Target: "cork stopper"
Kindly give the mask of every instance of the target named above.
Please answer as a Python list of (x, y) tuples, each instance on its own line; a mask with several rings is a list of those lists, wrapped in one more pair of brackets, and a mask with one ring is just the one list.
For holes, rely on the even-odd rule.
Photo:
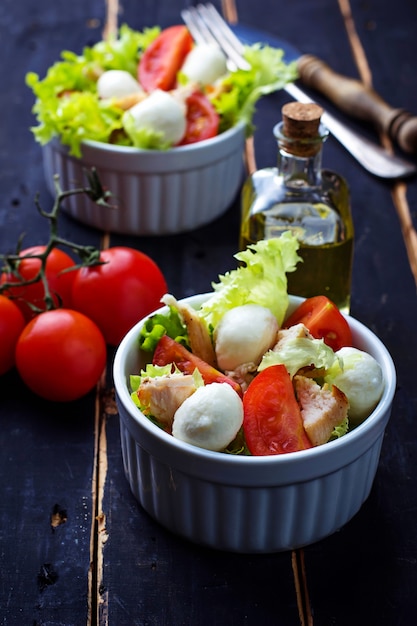
[(321, 149), (322, 140), (319, 131), (321, 117), (324, 111), (320, 106), (314, 103), (308, 103), (292, 102), (285, 104), (282, 108), (282, 142), (285, 148), (293, 154), (304, 157), (313, 156)]

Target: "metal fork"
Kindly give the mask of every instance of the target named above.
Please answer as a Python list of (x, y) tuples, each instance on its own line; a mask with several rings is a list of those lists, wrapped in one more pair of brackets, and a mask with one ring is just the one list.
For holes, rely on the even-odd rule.
[[(380, 146), (355, 132), (326, 111), (321, 120), (332, 134), (365, 169), (376, 176), (387, 179), (394, 179), (401, 178), (415, 174), (417, 170), (416, 166), (408, 161), (390, 153)], [(244, 57), (244, 46), (220, 14), (212, 4), (208, 3), (185, 9), (181, 12), (182, 18), (197, 44), (216, 43), (223, 51), (226, 56), (231, 67), (247, 70), (250, 66)], [(315, 102), (295, 84), (291, 83), (284, 86), (284, 90), (295, 100), (308, 103)]]

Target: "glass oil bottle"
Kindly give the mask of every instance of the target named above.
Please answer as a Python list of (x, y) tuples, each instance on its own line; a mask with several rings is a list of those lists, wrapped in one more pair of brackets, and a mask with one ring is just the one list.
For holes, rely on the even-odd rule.
[(282, 121), (273, 128), (278, 144), (278, 166), (259, 170), (251, 174), (243, 186), (240, 243), (241, 249), (260, 240), (279, 236), (286, 231), (291, 230), (299, 241), (299, 254), (304, 261), (298, 263), (295, 271), (288, 274), (288, 293), (305, 297), (317, 295), (326, 295), (344, 312), (349, 312), (354, 233), (348, 186), (345, 180), (337, 173), (321, 169), (322, 147), (329, 131), (319, 122), (323, 111), (319, 105), (290, 102), (282, 108)]

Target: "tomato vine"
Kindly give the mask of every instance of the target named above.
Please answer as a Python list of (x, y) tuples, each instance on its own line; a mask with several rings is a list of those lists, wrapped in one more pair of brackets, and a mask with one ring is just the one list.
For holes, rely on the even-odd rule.
[[(93, 246), (78, 244), (60, 236), (58, 232), (58, 220), (62, 202), (70, 196), (84, 194), (97, 204), (103, 206), (109, 206), (108, 200), (112, 195), (110, 191), (104, 189), (95, 168), (91, 168), (91, 170), (83, 169), (88, 182), (87, 186), (67, 190), (63, 190), (60, 184), (59, 175), (54, 176), (55, 197), (51, 211), (45, 211), (40, 204), (39, 193), (35, 197), (35, 205), (40, 215), (49, 221), (49, 239), (39, 252), (22, 253), (24, 235), (20, 236), (17, 244), (15, 253), (9, 254), (0, 254), (1, 270), (3, 276), (13, 277), (13, 279), (3, 279), (0, 285), (0, 294), (7, 293), (10, 289), (26, 286), (41, 282), (44, 289), (44, 296), (45, 310), (51, 310), (56, 308), (56, 302), (51, 292), (46, 273), (46, 263), (51, 253), (55, 248), (62, 247), (69, 249), (78, 256), (80, 262), (62, 271), (73, 271), (85, 267), (89, 267), (102, 264), (106, 261), (100, 260), (100, 250)], [(23, 277), (19, 270), (20, 263), (28, 259), (39, 259), (39, 268), (35, 275), (28, 279)], [(37, 308), (30, 305), (38, 312)]]

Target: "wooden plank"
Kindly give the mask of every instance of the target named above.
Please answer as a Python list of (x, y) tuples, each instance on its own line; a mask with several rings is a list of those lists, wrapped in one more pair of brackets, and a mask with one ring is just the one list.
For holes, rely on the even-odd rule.
[[(0, 621), (11, 626), (25, 624), (87, 624), (88, 592), (87, 578), (90, 565), (90, 536), (92, 520), (91, 480), (94, 460), (94, 393), (79, 401), (62, 405), (44, 401), (29, 393), (14, 371), (0, 378)], [(74, 5), (59, 0), (53, 3), (9, 3), (0, 10), (0, 38), (2, 42), (0, 70), (2, 89), (0, 95), (2, 118), (0, 137), (0, 183), (2, 194), (0, 210), (0, 252), (14, 251), (19, 236), (25, 232), (24, 246), (46, 242), (48, 231), (46, 221), (39, 217), (34, 204), (35, 194), (39, 192), (42, 206), (49, 210), (52, 201), (44, 183), (41, 150), (29, 130), (34, 121), (31, 111), (33, 96), (25, 84), (25, 72), (34, 71), (43, 75), (47, 67), (58, 58), (63, 47), (78, 49), (89, 43), (104, 11), (102, 0)], [(62, 215), (60, 234), (82, 243), (99, 244), (99, 233), (82, 226)]]
[[(170, 534), (149, 518), (132, 497), (122, 469), (118, 417), (107, 397), (112, 382), (109, 374), (103, 404), (97, 407), (94, 393), (80, 401), (62, 406), (39, 400), (22, 385), (15, 371), (0, 378), (0, 617), (5, 624), (83, 624), (88, 623), (141, 625), (224, 624), (346, 625), (409, 624), (417, 611), (414, 589), (416, 578), (415, 480), (417, 451), (415, 373), (416, 338), (413, 332), (416, 315), (415, 282), (403, 236), (415, 228), (415, 183), (394, 186), (369, 176), (331, 137), (325, 147), (324, 165), (343, 173), (351, 185), (356, 241), (351, 311), (384, 340), (394, 356), (398, 373), (398, 389), (376, 480), (370, 497), (356, 517), (335, 535), (296, 553), (256, 556), (227, 554), (196, 546)], [(23, 81), (27, 70), (43, 73), (64, 48), (79, 50), (102, 37), (107, 3), (99, 0), (76, 3), (40, 1), (31, 6), (16, 2), (0, 13), (0, 35), (2, 46), (0, 107), (4, 118), (0, 130), (0, 251), (10, 250), (24, 229), (27, 244), (44, 242), (47, 230), (34, 209), (33, 198), (38, 190), (46, 206), (50, 199), (44, 183), (40, 149), (27, 130), (34, 121), (30, 111), (33, 100)], [(156, 259), (167, 278), (170, 291), (179, 298), (210, 289), (211, 281), (230, 268), (238, 245), (239, 203), (238, 197), (228, 212), (212, 224), (191, 233), (163, 238), (142, 238), (112, 235), (108, 245), (132, 245)], [(352, 16), (371, 71), (373, 84), (387, 100), (417, 112), (414, 71), (417, 41), (412, 32), (417, 8), (404, 0), (397, 0), (394, 13), (387, 3), (365, 5), (358, 0), (351, 0)], [(359, 74), (339, 6), (346, 3), (313, 3), (301, 0), (282, 6), (266, 0), (261, 13), (258, 3), (242, 0), (236, 3), (239, 20), (289, 41), (303, 51), (317, 54), (341, 72), (355, 76)], [(256, 154), (259, 167), (275, 164), (276, 144), (271, 131), (288, 96), (279, 93), (262, 100), (256, 118)], [(158, 0), (139, 7), (133, 3), (121, 3), (119, 19), (135, 28), (176, 23), (184, 2)], [(100, 245), (102, 234), (62, 215), (62, 234), (79, 242)], [(353, 126), (375, 139), (373, 129), (352, 121)]]
[[(416, 197), (415, 185), (399, 183), (392, 186), (381, 182), (354, 177), (353, 190), (356, 242), (352, 305), (353, 313), (372, 328), (388, 346), (396, 364), (399, 384), (393, 408), (393, 416), (386, 433), (379, 468), (370, 498), (355, 518), (341, 532), (305, 550), (306, 569), (311, 601), (316, 624), (360, 625), (412, 623), (416, 610), (416, 599), (411, 590), (415, 585), (416, 537), (414, 519), (415, 496), (411, 495), (416, 474), (416, 425), (414, 369), (416, 340), (412, 329), (417, 318), (413, 264), (414, 248), (407, 253), (408, 239), (413, 230), (413, 217), (408, 208), (414, 205)], [(415, 8), (402, 1), (396, 4), (395, 16), (382, 4), (366, 6), (358, 2), (350, 2), (356, 27), (367, 57), (374, 84), (386, 100), (396, 106), (402, 104), (417, 112), (417, 99), (411, 97), (409, 81), (402, 69), (409, 67), (415, 57), (415, 38), (406, 35), (408, 24), (415, 20)], [(387, 45), (390, 39), (397, 39), (398, 45)]]

